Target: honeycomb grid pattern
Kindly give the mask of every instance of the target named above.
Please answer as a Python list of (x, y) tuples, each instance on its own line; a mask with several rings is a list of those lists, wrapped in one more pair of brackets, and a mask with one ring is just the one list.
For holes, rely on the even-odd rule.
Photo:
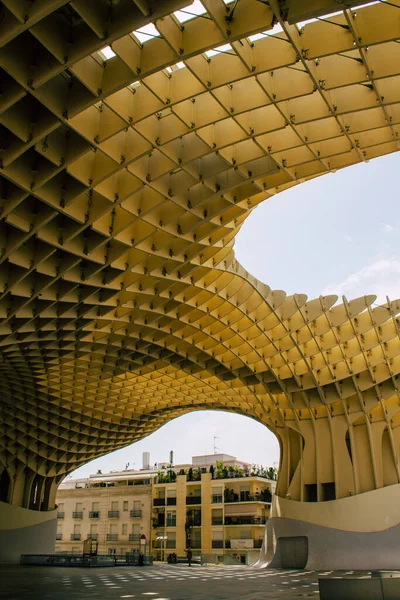
[[(14, 478), (28, 471), (57, 484), (66, 474), (90, 460), (139, 440), (176, 416), (204, 408), (232, 411), (260, 420), (277, 434), (283, 450), (278, 494), (304, 500), (302, 482), (335, 481), (337, 497), (399, 482), (399, 321), (400, 301), (376, 307), (374, 295), (336, 304), (336, 295), (308, 301), (305, 295), (274, 291), (247, 273), (235, 259), (232, 248), (236, 234), (247, 215), (263, 200), (303, 181), (398, 150), (400, 125), (400, 1), (380, 2), (358, 8), (344, 8), (333, 1), (315, 16), (308, 3), (248, 0), (202, 0), (196, 17), (184, 1), (121, 0), (117, 1), (3, 0), (0, 6), (0, 122), (1, 192), (0, 263), (1, 425), (0, 462)], [(339, 474), (334, 444), (344, 443), (345, 428), (351, 439), (344, 476)], [(324, 465), (314, 458), (321, 434), (331, 439)], [(367, 446), (371, 454), (370, 469), (361, 474), (355, 455)], [(307, 475), (304, 463), (315, 465)]]

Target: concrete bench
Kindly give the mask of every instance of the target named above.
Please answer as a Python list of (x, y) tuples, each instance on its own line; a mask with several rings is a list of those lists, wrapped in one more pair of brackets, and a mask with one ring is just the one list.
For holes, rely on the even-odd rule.
[(373, 572), (371, 578), (365, 579), (347, 577), (345, 578), (319, 578), (319, 584), (320, 600), (400, 600), (400, 572)]

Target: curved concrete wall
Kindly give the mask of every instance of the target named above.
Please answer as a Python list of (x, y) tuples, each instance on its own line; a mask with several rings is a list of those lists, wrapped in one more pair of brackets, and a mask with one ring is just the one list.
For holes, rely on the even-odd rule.
[(54, 552), (56, 530), (57, 526), (56, 511), (49, 511), (43, 512), (30, 510), (0, 502), (0, 564), (9, 563), (19, 563), (21, 554), (30, 553), (49, 553)]
[(400, 569), (400, 485), (394, 485), (370, 492), (329, 502), (311, 503), (298, 502), (278, 497), (274, 498), (271, 516), (266, 527), (264, 544), (258, 566), (284, 567), (279, 538), (307, 537), (308, 542), (308, 557), (306, 569), (350, 569), (355, 570)]
[(400, 483), (361, 494), (326, 502), (301, 502), (285, 499), (275, 495), (271, 513), (271, 517), (281, 517), (303, 521), (323, 526), (347, 531), (368, 532), (381, 531), (395, 526), (400, 523), (400, 515), (399, 511), (400, 501)]
[(288, 537), (305, 536), (308, 540), (308, 557), (306, 568), (320, 570), (350, 569), (357, 570), (400, 569), (400, 525), (381, 532), (350, 532), (317, 525), (301, 521), (283, 518), (270, 518), (266, 530), (266, 550), (263, 554), (261, 561), (264, 565), (277, 568), (283, 567), (282, 558), (278, 541), (280, 537)]

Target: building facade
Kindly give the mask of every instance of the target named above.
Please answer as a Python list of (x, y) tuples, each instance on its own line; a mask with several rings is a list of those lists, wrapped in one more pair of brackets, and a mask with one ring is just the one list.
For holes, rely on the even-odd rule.
[(245, 562), (247, 553), (262, 547), (265, 525), (270, 514), (271, 501), (275, 488), (275, 480), (267, 478), (275, 474), (238, 461), (234, 457), (227, 455), (208, 455), (201, 457), (193, 457), (193, 465), (189, 469), (171, 470), (155, 479), (152, 486), (153, 496), (152, 551), (156, 558), (163, 560), (170, 553), (175, 553), (179, 556), (185, 555), (185, 551), (190, 545), (194, 554), (213, 555), (213, 560), (229, 562), (229, 556), (232, 562)]
[(56, 541), (56, 552), (82, 552), (83, 541), (90, 537), (98, 542), (98, 553), (103, 554), (120, 554), (140, 548), (145, 550), (150, 538), (152, 479), (156, 473), (126, 472), (93, 475), (85, 480), (71, 480), (61, 485), (57, 495), (58, 515)]
[(64, 482), (60, 487), (57, 497), (58, 522), (56, 548), (58, 552), (81, 552), (83, 543), (89, 537), (98, 541), (98, 551), (102, 554), (122, 554), (140, 549), (150, 553), (158, 560), (167, 560), (168, 554), (173, 553), (183, 557), (189, 545), (195, 554), (214, 555), (213, 560), (223, 561), (244, 562), (247, 552), (261, 548), (265, 525), (270, 513), (271, 499), (275, 489), (274, 473), (239, 461), (234, 457), (223, 453), (192, 458), (192, 463), (172, 466), (168, 463), (159, 463), (156, 469), (137, 471), (127, 471), (93, 475), (86, 479), (75, 479)]

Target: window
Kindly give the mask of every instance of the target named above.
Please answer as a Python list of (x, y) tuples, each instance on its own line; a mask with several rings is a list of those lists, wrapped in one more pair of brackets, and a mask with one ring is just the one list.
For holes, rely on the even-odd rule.
[(176, 511), (174, 510), (169, 510), (168, 512), (167, 510), (166, 526), (169, 527), (175, 527), (176, 525)]
[(221, 499), (223, 498), (222, 493), (222, 486), (217, 486), (219, 487), (213, 487), (212, 490), (212, 503), (222, 503), (223, 500)]
[(78, 525), (74, 525), (74, 534), (80, 534), (81, 532), (81, 527), (79, 523)]
[(250, 489), (249, 485), (245, 486), (240, 486), (240, 501), (248, 501), (250, 497)]
[(99, 508), (100, 503), (98, 502), (92, 502), (92, 511), (95, 512), (99, 512), (100, 509)]
[(96, 524), (94, 525), (90, 525), (90, 535), (97, 535), (98, 533), (98, 525)]
[(122, 527), (122, 533), (123, 535), (127, 535), (127, 529), (128, 525), (127, 524), (123, 524)]
[(214, 526), (223, 525), (223, 510), (221, 509), (215, 509), (213, 510), (212, 511), (212, 525)]
[(140, 525), (136, 524), (134, 525), (132, 525), (132, 534), (138, 534), (139, 536), (140, 532)]
[(117, 534), (117, 525), (115, 524), (110, 524), (110, 534)]
[(78, 502), (76, 503), (75, 512), (82, 512), (83, 510), (83, 504), (80, 502)]
[(133, 504), (133, 510), (140, 510), (141, 508), (141, 501), (134, 501)]
[(212, 532), (212, 548), (220, 548), (220, 549), (224, 547), (223, 539), (224, 535), (222, 530), (215, 530), (213, 531)]
[(60, 503), (59, 505), (58, 503), (58, 511), (60, 512), (64, 512), (64, 503)]
[(123, 501), (123, 511), (128, 511), (128, 501)]
[(111, 504), (111, 511), (118, 511), (118, 503), (119, 505), (118, 501), (112, 501)]
[(167, 548), (173, 549), (176, 548), (176, 532), (168, 532), (168, 534), (165, 546)]

